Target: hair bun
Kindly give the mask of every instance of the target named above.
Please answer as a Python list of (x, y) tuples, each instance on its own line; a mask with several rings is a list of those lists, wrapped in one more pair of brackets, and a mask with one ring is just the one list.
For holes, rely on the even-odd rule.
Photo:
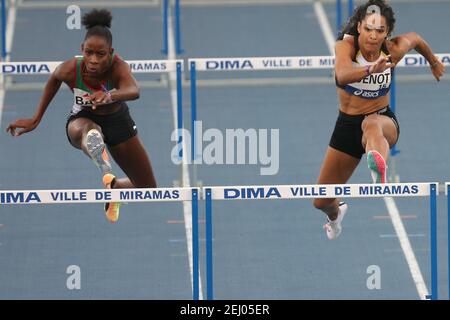
[(112, 17), (111, 12), (105, 9), (97, 10), (99, 9), (94, 9), (84, 15), (82, 19), (82, 24), (88, 29), (89, 29), (96, 26), (101, 26), (105, 27), (110, 28), (111, 26)]

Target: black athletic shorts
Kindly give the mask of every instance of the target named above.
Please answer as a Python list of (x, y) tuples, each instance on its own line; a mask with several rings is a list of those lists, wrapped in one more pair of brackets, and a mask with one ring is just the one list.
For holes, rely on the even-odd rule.
[(137, 129), (134, 121), (131, 117), (127, 104), (122, 101), (119, 110), (111, 114), (103, 115), (98, 115), (84, 109), (75, 114), (70, 114), (66, 123), (66, 133), (70, 143), (70, 139), (68, 133), (68, 125), (72, 120), (80, 118), (86, 118), (91, 120), (101, 127), (105, 142), (109, 146), (115, 146), (137, 135)]
[(362, 145), (362, 139), (363, 133), (361, 125), (366, 116), (373, 114), (378, 114), (387, 116), (392, 119), (397, 129), (398, 138), (400, 131), (399, 124), (395, 115), (388, 106), (376, 112), (360, 115), (349, 115), (339, 111), (339, 115), (330, 141), (329, 146), (356, 158), (360, 159), (365, 152), (365, 151)]

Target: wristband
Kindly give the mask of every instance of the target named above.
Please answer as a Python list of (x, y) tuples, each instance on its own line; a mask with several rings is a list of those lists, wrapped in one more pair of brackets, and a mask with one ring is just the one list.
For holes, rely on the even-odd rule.
[(111, 94), (109, 90), (107, 90), (107, 89), (102, 83), (101, 88), (102, 86), (102, 91), (106, 94), (109, 99), (112, 100)]

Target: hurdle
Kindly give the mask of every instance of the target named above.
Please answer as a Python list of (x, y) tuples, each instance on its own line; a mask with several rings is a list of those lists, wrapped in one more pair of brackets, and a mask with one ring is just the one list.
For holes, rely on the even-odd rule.
[[(212, 242), (213, 226), (212, 220), (213, 206), (213, 201), (226, 200), (286, 200), (301, 199), (324, 198), (361, 198), (400, 197), (429, 197), (430, 207), (430, 239), (431, 253), (430, 257), (431, 269), (431, 294), (423, 298), (434, 300), (438, 300), (438, 268), (437, 245), (437, 206), (436, 201), (438, 193), (438, 183), (434, 182), (430, 183), (400, 183), (378, 184), (352, 184), (320, 185), (273, 185), (251, 186), (225, 186), (203, 187), (206, 214), (205, 218), (206, 238), (206, 278), (207, 300), (214, 300), (213, 273), (213, 246)], [(446, 185), (450, 191), (450, 183)], [(450, 192), (449, 194), (449, 206), (450, 204)]]
[[(438, 284), (437, 229), (437, 207), (436, 200), (439, 193), (438, 183), (361, 184), (321, 185), (274, 185), (252, 186), (206, 186), (201, 189), (194, 188), (113, 189), (29, 190), (0, 190), (0, 203), (2, 207), (12, 205), (69, 204), (103, 203), (110, 202), (177, 202), (190, 201), (192, 208), (192, 243), (193, 259), (192, 290), (193, 300), (199, 300), (199, 256), (198, 201), (205, 200), (206, 256), (206, 280), (207, 300), (214, 300), (213, 285), (213, 247), (212, 243), (213, 233), (213, 201), (226, 200), (294, 200), (318, 198), (330, 198), (335, 197), (350, 198), (411, 197), (429, 197), (430, 204), (431, 292), (427, 299), (438, 300)], [(448, 198), (448, 211), (450, 217), (450, 182), (446, 182), (446, 191)], [(202, 197), (199, 196), (202, 189)]]
[(134, 203), (137, 202), (183, 202), (187, 201), (191, 202), (192, 212), (192, 250), (193, 254), (192, 293), (193, 300), (199, 300), (199, 259), (198, 212), (199, 188), (182, 187), (184, 188), (169, 188), (101, 189), (41, 190), (0, 190), (0, 208), (10, 205), (30, 205), (53, 204), (82, 204), (95, 203), (118, 202)]

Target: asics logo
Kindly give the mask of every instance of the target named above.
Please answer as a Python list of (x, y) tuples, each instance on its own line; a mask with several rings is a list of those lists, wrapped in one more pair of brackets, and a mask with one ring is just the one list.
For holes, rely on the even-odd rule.
[(356, 96), (361, 96), (365, 98), (377, 98), (379, 96), (379, 92), (377, 91), (371, 91), (357, 90), (352, 93)]

